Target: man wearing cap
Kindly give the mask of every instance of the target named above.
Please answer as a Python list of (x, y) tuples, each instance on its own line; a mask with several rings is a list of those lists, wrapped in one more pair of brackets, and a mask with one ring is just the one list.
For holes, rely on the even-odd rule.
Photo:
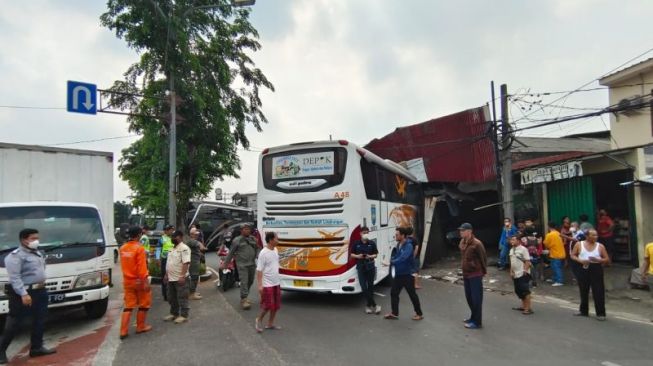
[(123, 275), (124, 297), (124, 306), (121, 320), (120, 339), (124, 339), (128, 336), (129, 324), (133, 310), (137, 308), (136, 325), (137, 323), (136, 333), (144, 333), (150, 331), (152, 327), (146, 324), (146, 317), (151, 305), (151, 291), (149, 281), (149, 274), (147, 264), (147, 254), (145, 248), (140, 244), (139, 240), (142, 236), (142, 231), (140, 227), (136, 226), (132, 226), (128, 231), (129, 239), (127, 243), (120, 247), (120, 262)]
[(223, 263), (221, 269), (225, 268), (227, 263), (229, 263), (234, 256), (236, 259), (236, 263), (241, 284), (240, 289), (241, 305), (242, 309), (247, 310), (251, 309), (251, 303), (248, 299), (249, 291), (255, 277), (256, 269), (255, 261), (259, 250), (256, 239), (251, 235), (252, 229), (251, 224), (243, 224), (241, 231), (241, 235), (232, 240), (232, 242), (229, 253)]
[[(171, 236), (174, 231), (174, 226), (170, 225), (165, 226), (163, 235), (159, 239), (160, 254), (161, 274), (161, 278), (164, 278), (166, 274), (167, 261), (168, 253), (174, 248), (174, 244), (172, 242)], [(164, 301), (168, 301), (167, 294), (167, 284), (163, 281), (161, 281), (162, 294)]]
[(48, 294), (45, 285), (45, 256), (38, 251), (39, 241), (39, 232), (34, 229), (23, 229), (19, 234), (20, 245), (3, 259), (9, 279), (9, 284), (5, 285), (5, 292), (9, 300), (9, 310), (4, 331), (0, 340), (0, 365), (8, 362), (6, 351), (14, 337), (18, 333), (22, 320), (26, 317), (32, 317), (31, 347), (29, 353), (30, 357), (37, 357), (51, 354), (57, 352), (53, 349), (45, 348), (43, 344), (43, 336), (48, 304)]
[(487, 273), (487, 259), (485, 250), (482, 242), (476, 238), (473, 233), (473, 226), (469, 223), (463, 223), (458, 229), (460, 233), (461, 239), (459, 246), (461, 251), (462, 267), (465, 294), (468, 305), (471, 311), (471, 315), (468, 319), (464, 320), (464, 327), (470, 329), (477, 329), (482, 328), (483, 276)]

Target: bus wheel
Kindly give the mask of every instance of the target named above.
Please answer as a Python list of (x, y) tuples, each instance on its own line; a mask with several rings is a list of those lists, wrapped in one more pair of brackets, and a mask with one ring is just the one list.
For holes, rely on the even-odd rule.
[(84, 305), (87, 317), (91, 319), (96, 319), (100, 318), (105, 315), (108, 307), (108, 296), (107, 298), (88, 303)]

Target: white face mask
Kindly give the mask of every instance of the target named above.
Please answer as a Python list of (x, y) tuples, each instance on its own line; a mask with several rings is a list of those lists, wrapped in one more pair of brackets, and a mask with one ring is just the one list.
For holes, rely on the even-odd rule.
[(365, 233), (361, 235), (361, 238), (364, 240), (369, 240), (369, 234)]
[(35, 241), (28, 242), (27, 246), (31, 249), (34, 250), (38, 249), (39, 243), (40, 245), (39, 240), (33, 240)]

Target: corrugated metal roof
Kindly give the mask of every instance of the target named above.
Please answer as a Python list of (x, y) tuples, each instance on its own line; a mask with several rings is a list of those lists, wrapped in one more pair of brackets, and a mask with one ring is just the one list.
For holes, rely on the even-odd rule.
[(520, 153), (543, 152), (568, 152), (573, 151), (596, 152), (602, 152), (610, 149), (610, 139), (586, 138), (552, 138), (530, 137), (517, 137), (511, 149), (513, 152)]
[(563, 161), (565, 160), (578, 158), (586, 156), (593, 155), (594, 152), (572, 151), (565, 153), (542, 157), (518, 161), (513, 163), (512, 166), (513, 171), (516, 171), (532, 167)]
[(483, 182), (495, 178), (495, 158), (493, 145), (490, 138), (489, 129), (491, 125), (488, 108), (486, 106), (472, 109), (409, 126), (398, 128), (393, 132), (379, 139), (372, 140), (365, 148), (381, 157), (398, 162), (421, 158), (423, 159), (427, 177), (430, 182)]

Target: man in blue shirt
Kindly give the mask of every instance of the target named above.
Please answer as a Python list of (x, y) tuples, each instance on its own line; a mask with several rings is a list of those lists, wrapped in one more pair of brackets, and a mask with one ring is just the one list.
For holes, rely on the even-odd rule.
[(502, 233), (499, 242), (499, 248), (500, 252), (499, 256), (498, 267), (499, 270), (505, 270), (508, 258), (508, 254), (510, 250), (510, 245), (509, 238), (517, 234), (517, 229), (513, 226), (511, 218), (504, 218), (504, 225), (502, 229)]
[(22, 320), (28, 316), (32, 317), (32, 325), (30, 357), (35, 357), (53, 354), (57, 350), (45, 348), (43, 344), (43, 336), (48, 304), (48, 296), (45, 284), (45, 259), (43, 254), (38, 251), (39, 241), (38, 231), (34, 229), (24, 229), (19, 233), (20, 246), (5, 257), (5, 265), (9, 278), (9, 284), (5, 286), (5, 292), (9, 298), (9, 313), (7, 318), (4, 332), (0, 341), (0, 365), (8, 362), (6, 351), (14, 337), (18, 333)]
[(415, 315), (411, 318), (414, 320), (423, 320), (423, 315), (419, 299), (414, 286), (413, 270), (414, 266), (413, 247), (410, 241), (406, 240), (409, 233), (409, 229), (402, 227), (398, 227), (395, 233), (395, 239), (398, 243), (397, 249), (391, 259), (393, 278), (391, 292), (391, 305), (392, 311), (383, 317), (387, 319), (398, 319), (399, 311), (399, 295), (402, 289), (405, 288), (414, 307)]
[(380, 314), (382, 308), (375, 303), (373, 290), (376, 273), (375, 259), (379, 253), (375, 242), (369, 239), (369, 229), (366, 227), (361, 227), (361, 239), (355, 243), (350, 257), (356, 259), (356, 263), (360, 285), (367, 302), (366, 309), (366, 314)]

